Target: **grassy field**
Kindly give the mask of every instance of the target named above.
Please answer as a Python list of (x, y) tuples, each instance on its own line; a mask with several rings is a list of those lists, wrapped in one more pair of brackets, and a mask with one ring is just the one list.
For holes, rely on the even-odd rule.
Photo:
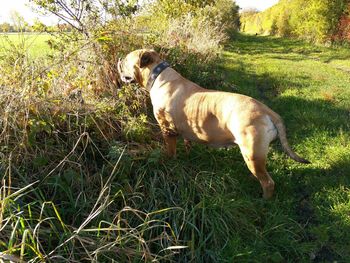
[[(312, 161), (311, 165), (300, 165), (290, 160), (275, 146), (270, 155), (269, 167), (277, 186), (276, 197), (272, 202), (264, 203), (251, 200), (251, 195), (247, 201), (254, 212), (259, 214), (256, 220), (259, 231), (253, 235), (235, 236), (226, 250), (226, 254), (239, 261), (260, 261), (263, 257), (268, 261), (279, 261), (306, 262), (310, 261), (319, 262), (349, 262), (350, 241), (348, 233), (350, 229), (350, 193), (349, 189), (350, 157), (350, 54), (349, 50), (340, 48), (336, 49), (315, 46), (294, 40), (267, 37), (239, 36), (236, 40), (227, 46), (224, 54), (225, 60), (223, 67), (227, 78), (234, 82), (233, 91), (249, 95), (264, 102), (281, 115), (285, 121), (289, 136), (289, 140), (298, 153)], [(236, 164), (231, 167), (231, 172), (241, 184), (240, 188), (249, 193), (257, 193), (257, 185), (253, 191), (247, 178), (237, 176), (244, 174), (244, 169), (237, 169)]]
[(26, 33), (20, 34), (16, 33), (6, 34), (0, 34), (0, 52), (5, 52), (10, 51), (8, 52), (23, 51), (28, 51), (28, 55), (34, 57), (34, 58), (50, 54), (51, 51), (47, 42), (49, 40), (52, 38), (49, 34), (37, 33)]
[[(223, 87), (210, 87), (249, 95), (265, 103), (282, 116), (286, 124), (290, 145), (302, 156), (310, 160), (313, 164), (303, 165), (290, 160), (282, 151), (278, 141), (271, 146), (268, 169), (276, 184), (275, 197), (270, 201), (263, 200), (259, 183), (251, 178), (237, 147), (226, 149), (212, 149), (196, 144), (187, 156), (183, 143), (178, 143), (178, 158), (170, 161), (162, 155), (160, 136), (156, 127), (151, 141), (144, 139), (144, 143), (131, 141), (125, 142), (118, 138), (101, 143), (105, 138), (96, 139), (107, 133), (90, 132), (87, 126), (103, 127), (95, 114), (90, 121), (86, 115), (71, 114), (61, 120), (64, 126), (72, 126), (70, 133), (57, 131), (49, 137), (51, 127), (46, 126), (47, 118), (33, 125), (41, 137), (28, 148), (35, 158), (29, 167), (11, 167), (12, 156), (0, 170), (4, 174), (0, 194), (0, 250), (31, 262), (55, 261), (120, 262), (241, 262), (350, 262), (350, 256), (350, 88), (350, 51), (346, 49), (318, 47), (294, 40), (255, 36), (237, 35), (224, 49), (220, 65), (214, 73), (225, 79)], [(59, 150), (66, 153), (62, 160), (52, 159)], [(123, 115), (118, 104), (112, 113)], [(75, 143), (69, 138), (76, 134), (80, 135)], [(44, 49), (42, 40), (37, 41), (40, 50)], [(1, 151), (7, 151), (7, 145), (1, 145)], [(45, 156), (45, 147), (53, 149)], [(55, 138), (59, 138), (59, 144), (55, 144)], [(13, 145), (13, 151), (21, 146)], [(122, 101), (124, 93), (119, 93)]]

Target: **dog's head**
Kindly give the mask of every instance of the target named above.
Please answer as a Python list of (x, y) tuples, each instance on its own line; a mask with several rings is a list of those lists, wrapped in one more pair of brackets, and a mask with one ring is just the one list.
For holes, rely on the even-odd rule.
[(136, 50), (130, 53), (123, 59), (119, 59), (118, 64), (118, 70), (121, 80), (125, 83), (129, 83), (136, 82), (140, 84), (141, 86), (145, 87), (153, 67), (158, 64), (161, 60), (157, 52), (153, 50), (147, 49), (143, 49), (139, 50)]

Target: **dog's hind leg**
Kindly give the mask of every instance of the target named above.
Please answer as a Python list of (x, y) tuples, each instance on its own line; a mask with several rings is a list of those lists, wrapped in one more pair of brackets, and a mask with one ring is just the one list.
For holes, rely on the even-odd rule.
[(252, 173), (259, 181), (263, 190), (263, 195), (264, 199), (268, 199), (273, 196), (274, 188), (275, 183), (274, 182), (268, 173), (266, 169), (266, 162), (269, 144), (269, 142), (265, 141), (263, 137), (259, 136), (259, 133), (255, 130), (246, 132), (246, 137), (243, 142), (239, 145), (243, 156), (246, 163), (249, 169)]

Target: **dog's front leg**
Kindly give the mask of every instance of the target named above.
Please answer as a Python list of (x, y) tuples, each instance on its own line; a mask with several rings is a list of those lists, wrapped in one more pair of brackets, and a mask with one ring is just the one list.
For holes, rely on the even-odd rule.
[(187, 156), (189, 154), (192, 147), (192, 145), (191, 141), (190, 141), (186, 139), (184, 139), (184, 143), (185, 149)]
[(174, 125), (171, 117), (169, 113), (163, 108), (162, 108), (155, 110), (155, 107), (154, 109), (154, 114), (159, 124), (165, 143), (167, 156), (172, 158), (177, 156), (176, 155), (176, 141), (178, 134)]
[(166, 133), (163, 132), (163, 137), (165, 142), (166, 148), (166, 152), (168, 157), (175, 158), (176, 156), (176, 142), (177, 136), (175, 135), (170, 135)]

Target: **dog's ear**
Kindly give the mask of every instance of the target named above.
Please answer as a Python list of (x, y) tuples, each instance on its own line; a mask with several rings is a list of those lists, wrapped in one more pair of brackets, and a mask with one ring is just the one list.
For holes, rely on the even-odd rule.
[(154, 62), (154, 57), (151, 51), (145, 51), (141, 53), (139, 61), (139, 67), (142, 68), (143, 68), (149, 65)]

